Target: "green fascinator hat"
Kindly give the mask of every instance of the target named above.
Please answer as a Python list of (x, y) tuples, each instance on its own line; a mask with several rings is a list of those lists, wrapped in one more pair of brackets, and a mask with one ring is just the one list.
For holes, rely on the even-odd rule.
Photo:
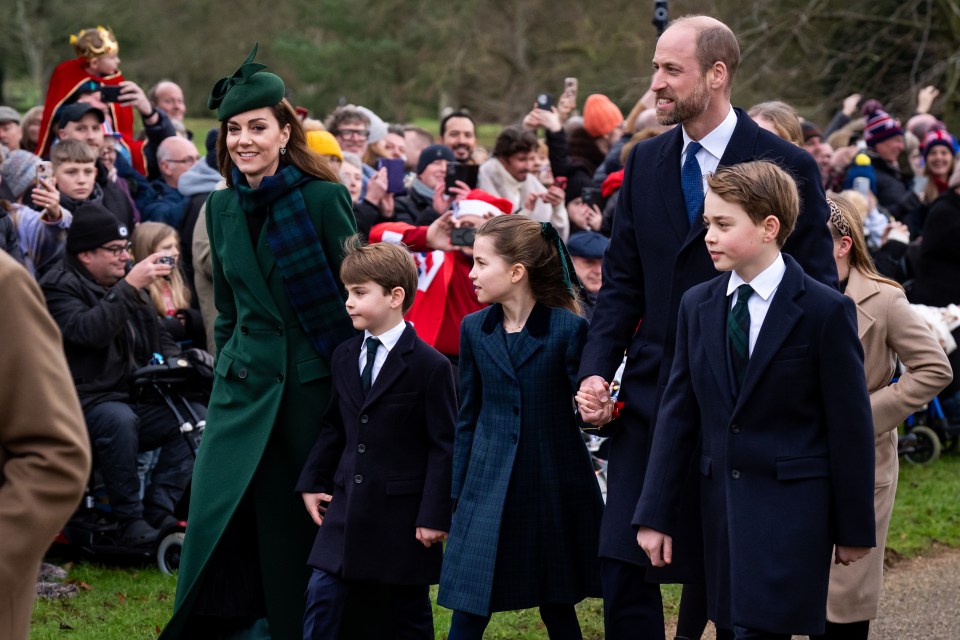
[(256, 43), (240, 67), (232, 76), (222, 78), (215, 83), (208, 101), (208, 109), (217, 109), (217, 119), (222, 122), (242, 112), (275, 105), (281, 102), (285, 94), (285, 87), (282, 79), (275, 74), (264, 71), (266, 65), (253, 62), (258, 50), (259, 43)]

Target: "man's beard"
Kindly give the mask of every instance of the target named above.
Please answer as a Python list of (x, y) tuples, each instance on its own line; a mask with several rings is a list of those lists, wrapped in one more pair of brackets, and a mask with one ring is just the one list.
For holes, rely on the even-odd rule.
[(472, 152), (471, 148), (465, 144), (459, 144), (452, 147), (451, 149), (458, 161), (464, 161), (470, 159)]
[(705, 79), (703, 79), (697, 85), (692, 95), (685, 99), (674, 98), (674, 104), (671, 110), (663, 114), (658, 111), (656, 117), (658, 124), (665, 126), (677, 125), (694, 118), (705, 112), (709, 106), (710, 96)]

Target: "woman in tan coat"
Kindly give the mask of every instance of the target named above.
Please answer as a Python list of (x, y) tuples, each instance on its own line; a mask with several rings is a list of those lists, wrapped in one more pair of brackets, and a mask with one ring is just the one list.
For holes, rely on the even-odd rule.
[[(893, 507), (898, 477), (897, 427), (908, 415), (922, 407), (950, 382), (952, 375), (950, 365), (939, 343), (925, 324), (911, 309), (902, 289), (898, 284), (879, 275), (872, 262), (863, 237), (862, 222), (849, 202), (840, 197), (828, 198), (830, 210), (829, 226), (834, 240), (834, 253), (843, 292), (857, 304), (858, 332), (864, 349), (867, 384), (870, 395), (875, 433), (875, 507), (877, 546), (863, 561), (846, 566), (834, 565), (831, 571), (827, 611), (827, 628), (823, 640), (867, 639), (870, 620), (877, 616), (882, 581), (885, 542)], [(896, 383), (890, 384), (898, 357), (906, 368)]]

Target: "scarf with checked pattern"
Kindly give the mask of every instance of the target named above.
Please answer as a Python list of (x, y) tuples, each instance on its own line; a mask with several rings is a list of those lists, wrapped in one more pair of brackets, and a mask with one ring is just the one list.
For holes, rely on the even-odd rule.
[(345, 310), (343, 298), (305, 204), (301, 187), (314, 178), (303, 173), (293, 165), (281, 164), (280, 169), (272, 176), (264, 177), (258, 189), (250, 188), (243, 174), (234, 167), (232, 177), (241, 207), (247, 213), (258, 210), (268, 209), (267, 226), (267, 240), (281, 273), (288, 296), (302, 327), (318, 353), (329, 361), (336, 346), (354, 335), (355, 331)]

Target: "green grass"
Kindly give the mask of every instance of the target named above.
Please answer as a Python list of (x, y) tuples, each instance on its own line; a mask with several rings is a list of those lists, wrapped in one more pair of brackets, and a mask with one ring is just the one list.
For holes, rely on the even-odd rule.
[[(87, 585), (76, 598), (63, 601), (40, 601), (35, 605), (31, 640), (153, 640), (171, 614), (176, 579), (163, 575), (155, 568), (121, 568), (79, 563), (70, 570), (70, 580)], [(960, 454), (946, 454), (933, 464), (921, 468), (902, 461), (897, 499), (888, 539), (888, 559), (895, 560), (923, 555), (937, 545), (960, 548), (960, 511), (957, 507), (957, 498), (960, 494)], [(534, 640), (548, 637), (536, 610), (496, 613), (485, 637), (489, 640), (508, 639)], [(577, 606), (585, 639), (602, 639), (602, 609), (600, 600), (590, 599)], [(669, 585), (664, 587), (665, 613), (668, 619), (675, 618), (680, 588)], [(438, 640), (446, 639), (450, 618), (448, 610), (433, 606)]]

